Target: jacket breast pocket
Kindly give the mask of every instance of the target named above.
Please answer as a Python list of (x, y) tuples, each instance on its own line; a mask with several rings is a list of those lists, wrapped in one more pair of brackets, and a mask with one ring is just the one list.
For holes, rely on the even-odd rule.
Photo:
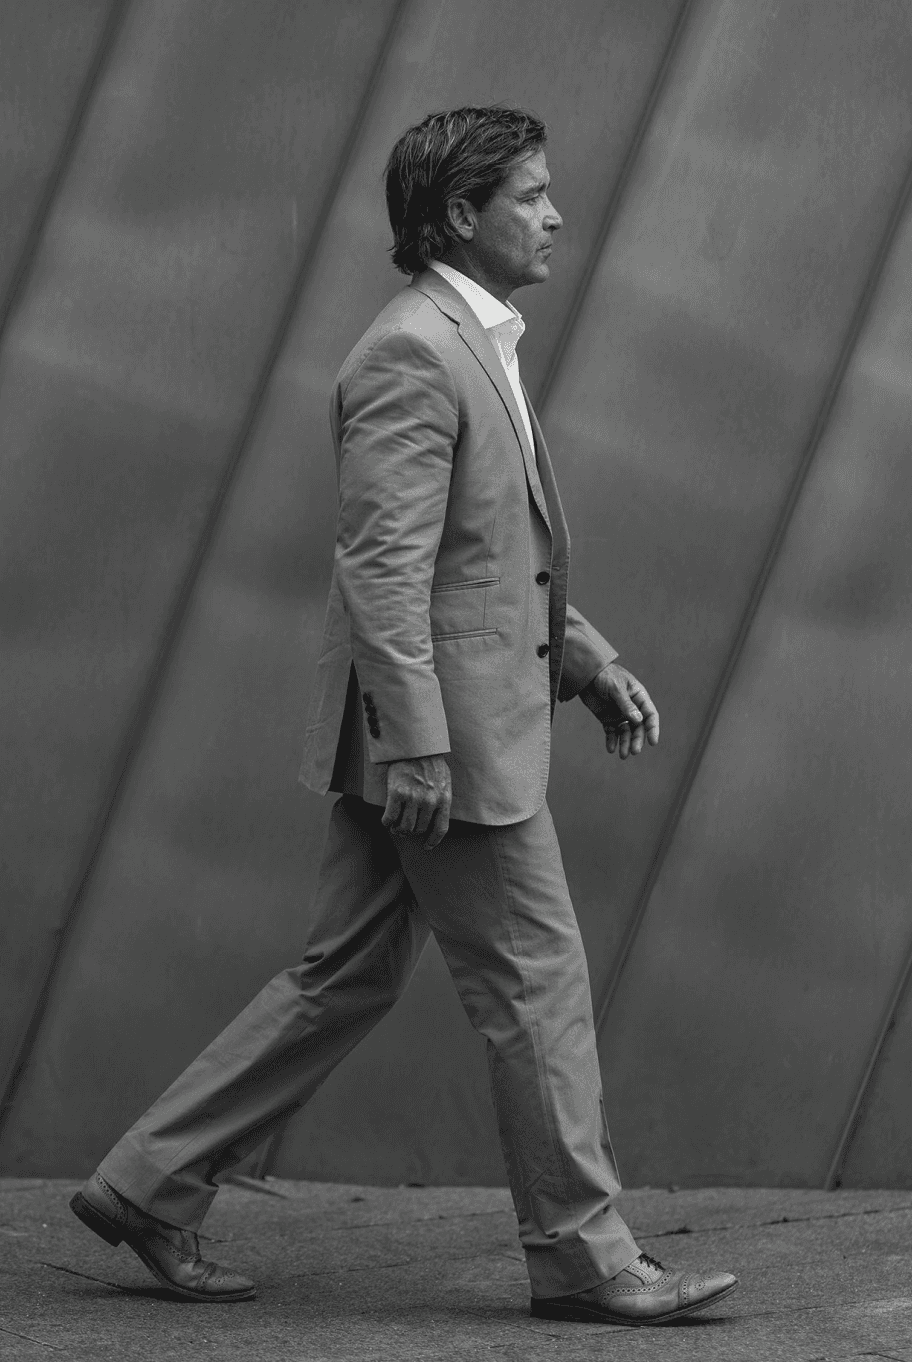
[(434, 643), (450, 640), (496, 635), (498, 630), (492, 627), (488, 611), (488, 593), (496, 589), (500, 581), (499, 577), (481, 578), (439, 583), (432, 588), (430, 606), (431, 638)]

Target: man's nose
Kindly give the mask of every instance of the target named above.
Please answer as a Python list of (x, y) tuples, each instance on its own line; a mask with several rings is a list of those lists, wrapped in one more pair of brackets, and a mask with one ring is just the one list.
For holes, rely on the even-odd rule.
[(545, 214), (543, 220), (543, 227), (552, 232), (559, 230), (563, 224), (562, 218), (550, 200), (546, 200), (546, 205)]

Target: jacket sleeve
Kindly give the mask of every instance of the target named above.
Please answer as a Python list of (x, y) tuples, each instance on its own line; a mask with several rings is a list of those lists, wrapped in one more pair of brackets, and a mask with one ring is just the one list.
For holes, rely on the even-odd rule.
[(563, 661), (558, 696), (559, 701), (567, 701), (573, 698), (592, 681), (601, 670), (618, 656), (617, 652), (591, 624), (573, 606), (567, 605)]
[(409, 332), (395, 331), (380, 337), (336, 396), (340, 460), (340, 503), (336, 550), (336, 574), (349, 619), (352, 654), (367, 719), (368, 757), (375, 763), (449, 752), (449, 737), (439, 684), (435, 674), (430, 624), (430, 590), (447, 507), (454, 450), (458, 433), (458, 403), (450, 372), (431, 343)]

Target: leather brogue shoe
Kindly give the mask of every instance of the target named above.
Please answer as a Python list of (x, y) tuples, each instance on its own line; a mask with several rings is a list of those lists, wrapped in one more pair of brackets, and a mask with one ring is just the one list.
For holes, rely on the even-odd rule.
[(252, 1299), (256, 1294), (255, 1284), (241, 1275), (201, 1257), (196, 1233), (169, 1225), (141, 1210), (115, 1191), (97, 1172), (70, 1201), (70, 1207), (79, 1219), (113, 1247), (123, 1242), (132, 1249), (162, 1285), (183, 1298), (200, 1302), (231, 1302)]
[(673, 1321), (715, 1303), (731, 1294), (737, 1288), (738, 1279), (730, 1273), (705, 1274), (667, 1269), (646, 1254), (642, 1255), (614, 1277), (594, 1287), (575, 1294), (549, 1298), (532, 1298), (531, 1315), (541, 1318), (626, 1325), (657, 1325)]

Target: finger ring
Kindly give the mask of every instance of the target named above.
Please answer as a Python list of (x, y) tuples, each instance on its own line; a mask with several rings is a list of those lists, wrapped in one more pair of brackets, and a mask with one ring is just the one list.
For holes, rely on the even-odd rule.
[(628, 720), (625, 719), (620, 721), (613, 725), (616, 730), (625, 729), (630, 729), (631, 726)]

